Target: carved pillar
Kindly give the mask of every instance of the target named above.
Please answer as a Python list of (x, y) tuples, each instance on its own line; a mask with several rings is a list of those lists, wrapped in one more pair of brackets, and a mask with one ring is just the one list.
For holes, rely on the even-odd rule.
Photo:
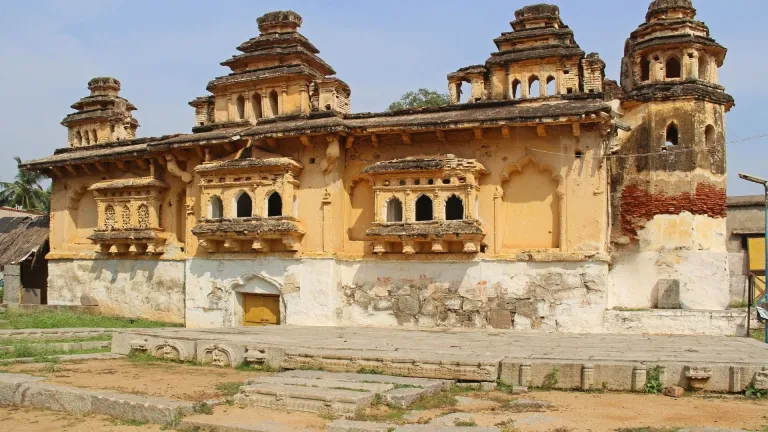
[(303, 113), (307, 113), (310, 111), (309, 107), (308, 94), (307, 89), (305, 85), (301, 85), (300, 90), (300, 112)]
[(285, 85), (281, 87), (281, 91), (278, 108), (278, 114), (285, 114), (286, 112), (285, 106), (287, 98), (287, 94), (288, 90), (286, 85), (285, 87)]
[(502, 186), (496, 186), (493, 199), (494, 207), (493, 211), (494, 215), (494, 253), (498, 254), (501, 249), (502, 241), (502, 234), (500, 228), (502, 216), (501, 214), (502, 210), (502, 205), (503, 191)]
[(457, 104), (460, 102), (461, 88), (461, 81), (449, 81), (449, 90), (450, 104)]

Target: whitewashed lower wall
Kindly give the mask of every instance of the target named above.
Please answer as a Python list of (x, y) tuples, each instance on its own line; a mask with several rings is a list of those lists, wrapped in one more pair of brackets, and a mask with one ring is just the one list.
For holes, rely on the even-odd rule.
[(184, 323), (184, 303), (185, 299), (184, 280), (184, 261), (128, 260), (51, 260), (48, 264), (48, 303), (52, 305), (98, 305), (101, 311), (106, 314), (176, 323)]

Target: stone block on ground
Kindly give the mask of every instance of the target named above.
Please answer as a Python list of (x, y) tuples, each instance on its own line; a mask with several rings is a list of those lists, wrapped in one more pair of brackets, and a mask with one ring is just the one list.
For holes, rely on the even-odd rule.
[(372, 403), (375, 393), (358, 391), (313, 387), (306, 387), (290, 385), (269, 383), (258, 383), (245, 386), (234, 399), (237, 404), (248, 406), (257, 406), (275, 409), (284, 409), (296, 411), (317, 412), (329, 412), (335, 414), (350, 414), (367, 407)]
[(464, 427), (477, 425), (475, 419), (473, 415), (468, 413), (453, 413), (445, 415), (433, 419), (429, 424), (431, 425), (448, 426), (464, 426)]
[(396, 427), (391, 424), (384, 423), (366, 422), (347, 420), (337, 420), (326, 426), (326, 432), (388, 432)]
[(19, 390), (22, 386), (24, 384), (46, 380), (45, 378), (39, 377), (35, 377), (23, 374), (12, 374), (2, 373), (0, 376), (0, 405), (19, 405), (21, 402), (21, 395), (19, 394)]
[(677, 386), (669, 386), (671, 387), (666, 387), (663, 392), (664, 395), (669, 397), (678, 398), (683, 397), (685, 393), (685, 389), (681, 387)]
[(410, 425), (397, 427), (393, 432), (500, 432), (499, 427), (480, 427), (476, 426), (474, 427), (452, 426), (434, 425), (428, 424), (430, 425)]
[(657, 283), (658, 294), (657, 303), (658, 309), (681, 309), (680, 294), (680, 280), (676, 279), (660, 279)]
[(445, 390), (449, 389), (453, 382), (449, 380), (443, 380), (423, 378), (414, 378), (394, 376), (370, 374), (344, 373), (338, 373), (307, 370), (292, 370), (280, 374), (277, 376), (324, 380), (329, 379), (340, 381), (350, 381), (372, 383), (381, 383), (392, 384), (396, 386), (400, 386), (419, 387), (428, 389)]
[(270, 421), (262, 421), (256, 420), (246, 423), (221, 419), (210, 419), (193, 418), (182, 420), (174, 430), (185, 432), (309, 432), (309, 429), (297, 428), (291, 426)]

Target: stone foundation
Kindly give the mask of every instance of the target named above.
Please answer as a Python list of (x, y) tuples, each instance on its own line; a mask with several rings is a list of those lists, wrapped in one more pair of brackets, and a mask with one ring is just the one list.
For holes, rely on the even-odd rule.
[(184, 261), (133, 260), (49, 260), (48, 301), (50, 305), (69, 305), (98, 306), (101, 312), (106, 314), (176, 323), (184, 323)]

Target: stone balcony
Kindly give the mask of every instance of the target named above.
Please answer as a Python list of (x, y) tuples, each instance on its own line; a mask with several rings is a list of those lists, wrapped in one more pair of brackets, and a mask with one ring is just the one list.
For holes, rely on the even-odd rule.
[(243, 252), (279, 252), (284, 251), (295, 252), (299, 250), (300, 243), (304, 233), (297, 219), (292, 217), (283, 216), (279, 217), (261, 217), (226, 219), (203, 219), (193, 228), (192, 233), (200, 240), (200, 246), (210, 253)]
[(481, 252), (481, 243), (485, 235), (478, 220), (465, 220), (441, 221), (438, 220), (415, 222), (376, 222), (366, 233), (367, 238), (373, 242), (373, 252), (380, 255), (386, 253), (402, 253), (408, 255), (419, 253), (456, 253), (475, 254)]
[(101, 254), (109, 254), (114, 250), (119, 254), (128, 254), (132, 252), (139, 254), (163, 254), (167, 238), (157, 230), (149, 229), (134, 229), (129, 228), (125, 229), (96, 229), (93, 234), (88, 237), (93, 243), (99, 246)]

